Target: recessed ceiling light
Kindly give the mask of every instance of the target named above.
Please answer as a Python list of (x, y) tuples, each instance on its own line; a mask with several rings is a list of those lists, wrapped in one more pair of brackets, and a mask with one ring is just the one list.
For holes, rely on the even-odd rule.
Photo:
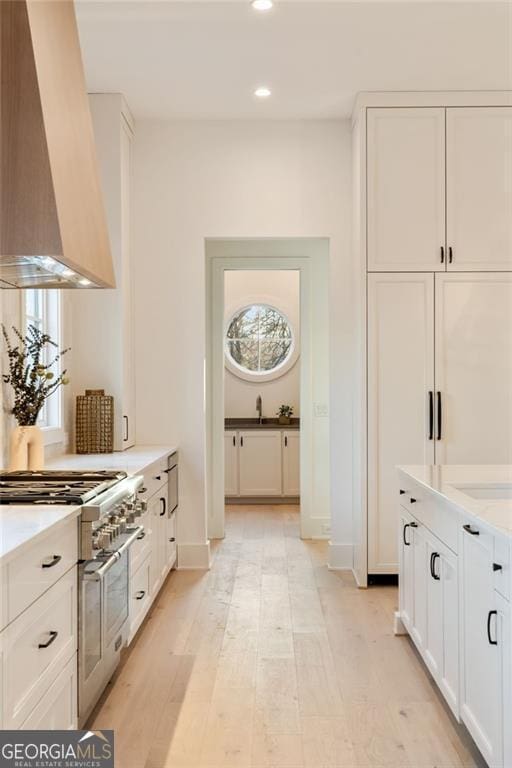
[(78, 281), (80, 285), (84, 286), (88, 286), (92, 285), (92, 282), (86, 278), (82, 278)]
[(266, 11), (270, 10), (273, 6), (273, 0), (253, 0), (252, 5), (253, 8), (258, 11)]
[(267, 98), (271, 95), (271, 91), (268, 87), (264, 86), (260, 86), (262, 87), (258, 87), (254, 92), (254, 95), (259, 98), (263, 99)]

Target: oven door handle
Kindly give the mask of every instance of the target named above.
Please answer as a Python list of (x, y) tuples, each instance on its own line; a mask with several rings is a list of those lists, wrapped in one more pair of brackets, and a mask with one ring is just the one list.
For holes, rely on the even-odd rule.
[(121, 546), (119, 549), (113, 552), (109, 553), (110, 555), (100, 568), (92, 571), (87, 571), (84, 567), (83, 576), (83, 581), (101, 581), (105, 575), (116, 562), (120, 559), (122, 555), (131, 545), (144, 530), (144, 526), (140, 525), (131, 529), (131, 534)]

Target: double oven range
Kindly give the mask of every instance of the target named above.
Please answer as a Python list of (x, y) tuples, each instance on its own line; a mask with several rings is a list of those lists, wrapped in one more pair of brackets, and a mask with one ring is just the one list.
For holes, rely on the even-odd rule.
[(144, 528), (136, 522), (145, 509), (145, 501), (138, 498), (138, 492), (143, 484), (143, 476), (128, 477), (125, 472), (107, 471), (50, 471), (30, 472), (9, 472), (0, 474), (0, 504), (68, 504), (81, 506), (78, 573), (79, 617), (78, 663), (79, 671), (79, 726), (82, 727), (119, 662), (121, 649), (125, 645), (128, 628), (129, 602), (129, 552), (131, 544), (144, 534)]

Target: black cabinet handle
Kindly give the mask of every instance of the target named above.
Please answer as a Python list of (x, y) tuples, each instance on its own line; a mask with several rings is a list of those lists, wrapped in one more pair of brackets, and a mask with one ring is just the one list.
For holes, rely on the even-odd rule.
[(143, 599), (146, 593), (145, 590), (140, 590), (140, 591), (136, 593), (135, 598), (137, 600), (139, 600)]
[(410, 525), (411, 528), (417, 528), (418, 526), (419, 525), (415, 522), (411, 522)]
[(498, 643), (497, 639), (493, 640), (491, 636), (491, 623), (492, 617), (494, 614), (497, 618), (497, 612), (496, 610), (492, 610), (488, 612), (487, 623), (487, 632), (488, 640), (489, 644), (494, 645), (498, 645)]
[(49, 568), (53, 567), (58, 564), (61, 560), (63, 556), (57, 555), (53, 555), (52, 561), (48, 562), (43, 562), (42, 564), (42, 568)]
[(440, 259), (442, 264), (444, 264), (445, 258), (445, 253), (444, 246), (441, 246), (440, 249)]
[(148, 488), (144, 486), (139, 489), (139, 493), (143, 493), (147, 492)]
[(288, 447), (288, 438), (289, 437), (285, 436), (285, 447)]
[(451, 264), (453, 260), (453, 250), (451, 246), (450, 246), (448, 250), (448, 262)]
[(125, 424), (125, 434), (123, 438), (124, 442), (128, 441), (129, 437), (129, 420), (127, 415), (123, 415), (123, 417)]
[(169, 540), (170, 543), (174, 543), (176, 541), (175, 537), (171, 537)]
[(400, 488), (399, 493), (400, 495), (404, 495), (406, 492), (405, 490), (401, 489)]
[(433, 439), (434, 427), (434, 412), (433, 395), (433, 391), (429, 391), (428, 396), (429, 394), (429, 430), (428, 439), (431, 440)]
[(410, 503), (413, 504), (417, 502), (417, 500), (415, 498), (411, 497), (410, 499)]
[(439, 390), (437, 393), (437, 440), (442, 440), (442, 402), (441, 393)]
[(141, 540), (145, 538), (147, 532), (143, 531), (137, 536), (137, 540)]
[(160, 497), (160, 501), (162, 502), (162, 510), (160, 514), (160, 516), (164, 516), (166, 512), (167, 508), (167, 503), (165, 497)]
[(410, 524), (405, 524), (403, 527), (403, 541), (404, 545), (409, 546), (410, 546), (410, 541), (407, 540), (406, 535), (406, 529), (410, 527)]
[(243, 436), (241, 436), (240, 441), (240, 445), (242, 448), (244, 444), (243, 440)]
[(480, 535), (480, 533), (478, 529), (473, 529), (470, 524), (465, 524), (464, 526), (463, 524), (463, 529), (468, 533), (472, 535)]
[(493, 563), (492, 569), (493, 567), (493, 572), (500, 571), (504, 568), (503, 567), (502, 565), (497, 563)]
[(233, 441), (233, 447), (236, 447), (236, 437), (234, 434), (232, 439)]
[(435, 569), (435, 565), (436, 559), (440, 558), (440, 557), (439, 553), (435, 552), (431, 552), (430, 563), (430, 569), (431, 575), (434, 580), (440, 580), (440, 576), (436, 573)]
[(43, 649), (47, 648), (54, 642), (58, 635), (58, 631), (50, 631), (49, 634), (49, 640), (45, 643), (39, 643), (38, 646), (39, 649)]

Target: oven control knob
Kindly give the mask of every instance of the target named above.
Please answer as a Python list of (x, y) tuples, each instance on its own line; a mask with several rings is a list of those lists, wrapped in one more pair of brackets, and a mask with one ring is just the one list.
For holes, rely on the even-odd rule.
[(105, 530), (102, 530), (98, 536), (98, 540), (99, 548), (104, 549), (108, 548), (111, 542), (111, 538), (109, 532)]
[(121, 533), (125, 533), (126, 529), (126, 517), (122, 516), (117, 518), (117, 521), (120, 527), (120, 531)]
[(101, 544), (100, 543), (100, 534), (98, 533), (93, 533), (92, 536), (92, 549), (94, 550), (98, 550), (102, 548)]
[(143, 500), (139, 500), (136, 504), (135, 508), (138, 515), (143, 514), (147, 509), (147, 501)]

